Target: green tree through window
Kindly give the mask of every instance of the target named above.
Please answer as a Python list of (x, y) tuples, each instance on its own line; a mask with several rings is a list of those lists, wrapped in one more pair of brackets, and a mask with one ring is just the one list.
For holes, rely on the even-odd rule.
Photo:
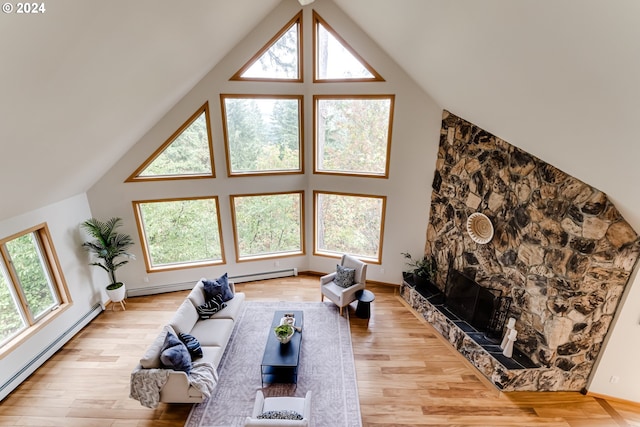
[(350, 174), (382, 176), (387, 176), (387, 161), (390, 143), (392, 96), (339, 97), (315, 96), (316, 121), (317, 125), (315, 134), (316, 148), (316, 172), (323, 173)]
[(239, 260), (261, 256), (303, 254), (303, 217), (302, 213), (303, 199), (303, 192), (291, 193), (255, 195), (231, 196), (237, 246), (237, 255)]
[(224, 262), (218, 214), (218, 206), (217, 197), (209, 198), (181, 199), (165, 201), (150, 201), (134, 202), (138, 226), (142, 231), (144, 238), (142, 243), (148, 270), (152, 271), (157, 269), (182, 267), (191, 265), (214, 264)]
[(382, 228), (386, 197), (379, 196), (356, 195), (322, 192), (316, 191), (315, 196), (315, 223), (316, 227), (315, 240), (315, 254), (334, 255), (349, 253), (376, 262), (381, 262)]
[[(5, 344), (19, 333), (34, 325), (62, 304), (63, 285), (57, 282), (56, 277), (62, 278), (58, 265), (51, 265), (55, 258), (46, 226), (40, 226), (0, 242), (0, 344)], [(55, 277), (51, 274), (54, 268), (59, 273)]]
[(225, 141), (227, 146), (229, 175), (238, 175), (254, 173), (298, 173), (302, 171), (300, 119), (302, 96), (263, 96), (221, 95), (223, 107), (225, 130)]

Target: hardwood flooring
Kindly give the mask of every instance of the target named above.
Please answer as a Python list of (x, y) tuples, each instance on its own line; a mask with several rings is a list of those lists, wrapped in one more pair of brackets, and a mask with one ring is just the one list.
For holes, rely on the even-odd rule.
[[(640, 426), (640, 405), (605, 400), (570, 392), (542, 393), (529, 392), (501, 393), (483, 377), (428, 324), (417, 318), (390, 286), (369, 285), (377, 297), (372, 304), (372, 318), (368, 321), (354, 317), (354, 307), (350, 308), (352, 337), (357, 373), (363, 427), (440, 426), (498, 426), (601, 427)], [(0, 404), (0, 426), (130, 427), (153, 426), (183, 426), (192, 405), (161, 404), (157, 409), (146, 409), (129, 397), (129, 375), (146, 348), (175, 311), (188, 292), (180, 292), (127, 299), (127, 311), (107, 309), (78, 334)], [(237, 285), (238, 291), (245, 292), (249, 300), (319, 301), (318, 277), (300, 276)]]

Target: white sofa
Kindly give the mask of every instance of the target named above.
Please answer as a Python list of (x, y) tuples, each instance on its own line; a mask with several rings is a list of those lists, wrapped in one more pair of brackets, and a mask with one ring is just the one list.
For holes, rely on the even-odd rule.
[[(141, 402), (143, 406), (156, 407), (158, 402), (177, 403), (201, 403), (205, 396), (202, 382), (211, 391), (217, 382), (217, 369), (236, 321), (242, 311), (245, 297), (244, 293), (236, 293), (234, 284), (229, 281), (229, 286), (234, 295), (232, 299), (226, 302), (227, 306), (208, 319), (200, 319), (196, 307), (203, 305), (205, 301), (203, 278), (195, 286), (179, 307), (173, 317), (149, 347), (132, 373), (131, 380), (131, 397)], [(189, 375), (185, 372), (163, 367), (160, 358), (160, 353), (168, 331), (177, 336), (181, 333), (190, 334), (198, 340), (202, 349), (203, 357), (193, 360), (193, 369)], [(201, 370), (202, 366), (208, 369), (212, 374), (207, 374), (207, 370)]]

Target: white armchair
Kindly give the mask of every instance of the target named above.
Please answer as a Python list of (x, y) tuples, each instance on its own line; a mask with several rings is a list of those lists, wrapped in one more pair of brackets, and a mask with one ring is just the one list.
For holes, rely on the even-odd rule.
[[(307, 392), (305, 397), (269, 397), (265, 398), (261, 390), (257, 390), (256, 397), (253, 411), (251, 417), (246, 417), (244, 426), (255, 427), (261, 426), (268, 427), (308, 427), (311, 414), (311, 391)], [(257, 418), (259, 415), (269, 411), (295, 411), (303, 416), (303, 420), (273, 419), (263, 419)]]
[(354, 285), (346, 288), (339, 286), (334, 282), (336, 276), (336, 272), (331, 273), (320, 278), (321, 299), (323, 302), (325, 296), (340, 308), (340, 315), (342, 315), (343, 308), (356, 300), (356, 293), (365, 288), (366, 282), (366, 274), (367, 264), (352, 256), (346, 254), (342, 256), (340, 265), (344, 267), (355, 269)]

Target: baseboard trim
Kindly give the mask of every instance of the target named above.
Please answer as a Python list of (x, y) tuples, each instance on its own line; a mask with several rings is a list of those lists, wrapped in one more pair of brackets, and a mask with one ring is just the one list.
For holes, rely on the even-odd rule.
[(637, 402), (620, 398), (614, 397), (611, 396), (592, 392), (588, 391), (584, 394), (587, 396), (599, 399), (603, 399), (607, 401), (613, 402), (617, 402), (636, 406), (640, 409), (640, 402)]
[[(129, 297), (144, 296), (163, 293), (187, 290), (193, 289), (197, 281), (189, 281), (162, 285), (148, 286), (143, 288), (131, 289), (127, 289), (127, 296)], [(297, 268), (286, 269), (232, 276), (227, 277), (229, 280), (235, 283), (239, 283), (287, 277), (297, 276), (298, 274)]]

